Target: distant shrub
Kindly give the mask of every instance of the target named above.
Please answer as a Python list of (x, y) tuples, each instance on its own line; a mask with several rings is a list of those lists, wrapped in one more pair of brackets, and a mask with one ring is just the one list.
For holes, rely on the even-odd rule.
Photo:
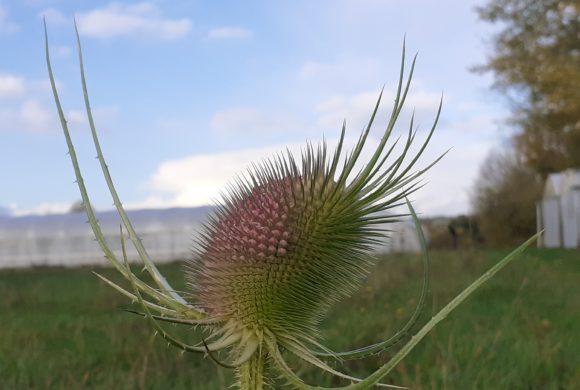
[[(479, 222), (476, 217), (465, 215), (461, 215), (451, 218), (438, 218), (422, 221), (427, 228), (429, 235), (429, 248), (446, 250), (457, 249), (469, 249), (480, 246), (483, 240), (480, 233)], [(455, 232), (455, 238), (453, 233), (451, 232)]]
[(483, 163), (477, 180), (472, 191), (472, 201), (475, 212), (478, 218), (482, 236), (486, 244), (494, 246), (510, 245), (534, 234), (536, 230), (536, 202), (541, 198), (543, 182), (540, 176), (525, 166), (515, 153), (509, 150), (492, 150)]

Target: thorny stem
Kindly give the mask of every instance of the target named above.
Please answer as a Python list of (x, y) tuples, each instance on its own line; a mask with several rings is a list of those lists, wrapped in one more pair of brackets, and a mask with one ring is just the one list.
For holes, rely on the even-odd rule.
[(240, 390), (264, 390), (264, 382), (265, 360), (264, 351), (257, 351), (252, 358), (240, 366), (237, 370), (239, 381), (238, 386)]

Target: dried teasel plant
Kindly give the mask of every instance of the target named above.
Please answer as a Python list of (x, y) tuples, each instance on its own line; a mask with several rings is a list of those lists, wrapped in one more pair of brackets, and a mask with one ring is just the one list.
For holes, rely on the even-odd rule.
[[(496, 273), (532, 242), (532, 238), (502, 260), (452, 301), (410, 338), (388, 362), (364, 379), (356, 378), (332, 368), (326, 360), (355, 359), (382, 352), (402, 339), (415, 324), (424, 305), (428, 287), (428, 257), (420, 224), (407, 196), (419, 188), (419, 179), (436, 161), (421, 170), (413, 170), (434, 132), (441, 109), (440, 103), (432, 128), (416, 153), (410, 153), (416, 137), (412, 118), (400, 152), (394, 153), (399, 140), (390, 143), (392, 133), (408, 93), (415, 64), (414, 58), (405, 82), (405, 52), (404, 45), (397, 91), (391, 115), (378, 145), (362, 168), (356, 169), (375, 119), (381, 100), (381, 92), (368, 123), (352, 150), (343, 158), (345, 131), (344, 124), (336, 150), (329, 152), (325, 143), (315, 146), (308, 144), (299, 161), (289, 152), (253, 166), (248, 175), (240, 177), (232, 184), (198, 239), (199, 245), (186, 271), (190, 292), (187, 296), (178, 294), (156, 268), (126, 214), (114, 186), (100, 146), (89, 102), (79, 36), (76, 30), (81, 79), (87, 116), (100, 165), (117, 210), (128, 235), (154, 285), (150, 285), (133, 273), (127, 262), (125, 236), (122, 230), (120, 236), (123, 259), (119, 259), (107, 243), (96, 218), (84, 183), (54, 80), (45, 25), (46, 60), (55, 101), (88, 221), (106, 258), (128, 282), (129, 288), (125, 288), (97, 274), (106, 283), (139, 305), (141, 314), (166, 341), (184, 351), (207, 355), (218, 364), (236, 370), (236, 385), (242, 390), (273, 387), (273, 377), (281, 377), (288, 386), (299, 389), (321, 389), (303, 381), (285, 360), (284, 351), (351, 383), (339, 389), (367, 389), (375, 386), (398, 387), (379, 383), (429, 331), (478, 287)], [(374, 265), (373, 248), (389, 231), (384, 227), (402, 216), (384, 212), (406, 203), (419, 235), (424, 263), (423, 288), (414, 314), (400, 331), (387, 340), (346, 352), (334, 352), (321, 344), (318, 325), (331, 305), (355, 292)], [(208, 336), (195, 345), (188, 345), (174, 336), (161, 325), (165, 322), (202, 327)]]

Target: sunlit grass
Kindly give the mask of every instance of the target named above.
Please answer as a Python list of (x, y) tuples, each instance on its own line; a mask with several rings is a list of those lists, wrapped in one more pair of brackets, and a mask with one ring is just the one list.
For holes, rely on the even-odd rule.
[[(144, 320), (117, 308), (126, 306), (126, 299), (100, 282), (86, 270), (39, 269), (37, 270), (0, 272), (0, 383), (2, 389), (43, 388), (122, 388), (223, 389), (229, 382), (229, 373), (194, 355), (180, 353), (153, 336), (153, 332)], [(530, 250), (492, 280), (442, 323), (395, 369), (385, 382), (417, 388), (450, 389), (478, 388), (483, 389), (563, 389), (580, 388), (580, 275), (580, 254), (576, 251)], [(410, 316), (419, 294), (422, 270), (418, 257), (410, 254), (385, 257), (359, 294), (336, 307), (322, 326), (329, 344), (337, 349), (348, 349), (387, 338)], [(432, 306), (428, 308), (424, 321), (508, 252), (482, 252), (432, 252)], [(386, 361), (389, 354), (345, 363), (349, 372), (364, 375)], [(322, 385), (341, 383), (300, 363), (297, 367), (314, 383)], [(179, 286), (183, 283), (180, 265), (162, 266), (162, 272)], [(103, 270), (106, 275), (114, 278), (114, 271)]]

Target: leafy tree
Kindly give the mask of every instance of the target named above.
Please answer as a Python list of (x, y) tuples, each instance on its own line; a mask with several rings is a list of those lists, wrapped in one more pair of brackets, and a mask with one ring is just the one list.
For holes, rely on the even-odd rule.
[(543, 182), (538, 174), (525, 165), (511, 150), (492, 150), (484, 162), (481, 168), (471, 196), (474, 210), (478, 218), (480, 231), (487, 243), (495, 245), (511, 244), (524, 239), (534, 234), (536, 227), (536, 201), (541, 197)]
[(495, 77), (494, 87), (508, 94), (513, 102), (513, 114), (510, 121), (520, 129), (515, 138), (515, 144), (528, 166), (543, 175), (571, 167), (580, 167), (580, 0), (491, 0), (486, 5), (477, 9), (480, 19), (502, 26), (494, 37), (494, 50), (485, 65), (477, 67), (477, 71), (492, 71)]

